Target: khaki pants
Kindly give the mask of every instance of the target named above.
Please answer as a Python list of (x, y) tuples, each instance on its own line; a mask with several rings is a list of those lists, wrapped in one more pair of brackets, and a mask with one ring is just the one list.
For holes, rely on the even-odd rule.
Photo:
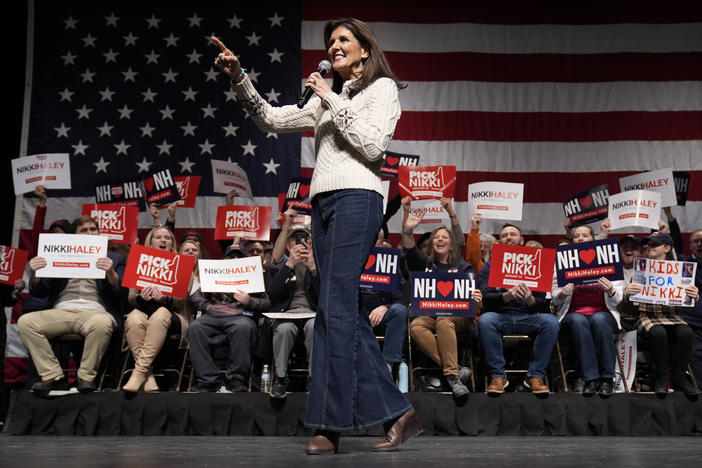
[(82, 357), (77, 375), (80, 379), (91, 382), (95, 379), (100, 362), (109, 344), (112, 333), (117, 323), (110, 313), (104, 311), (92, 310), (76, 312), (58, 309), (57, 308), (23, 314), (18, 321), (19, 334), (33, 361), (43, 381), (57, 379), (63, 377), (63, 371), (59, 362), (52, 350), (49, 340), (68, 334), (74, 333), (83, 336), (84, 342)]
[(458, 375), (457, 333), (469, 333), (472, 319), (457, 317), (438, 317), (420, 316), (413, 319), (410, 325), (410, 335), (422, 352), (443, 369), (443, 375)]

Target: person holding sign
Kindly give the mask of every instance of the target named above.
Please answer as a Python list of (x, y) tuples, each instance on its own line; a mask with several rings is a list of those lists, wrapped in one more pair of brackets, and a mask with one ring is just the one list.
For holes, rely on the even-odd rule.
[[(479, 285), (483, 295), (483, 312), (478, 323), (480, 337), (491, 381), (487, 389), (488, 394), (497, 395), (502, 394), (509, 383), (505, 371), (505, 360), (503, 352), (502, 334), (524, 334), (534, 337), (533, 348), (524, 384), (535, 393), (548, 393), (549, 389), (543, 379), (555, 344), (558, 337), (559, 327), (558, 320), (554, 315), (547, 313), (547, 307), (545, 293), (533, 291), (522, 281), (510, 289), (488, 287), (492, 260), (488, 260), (482, 267), (479, 278)], [(516, 245), (523, 245), (524, 241), (520, 229), (512, 224), (505, 224), (499, 232), (499, 242), (503, 244)]]
[[(621, 302), (623, 295), (623, 281), (611, 281), (601, 276), (596, 283), (576, 286), (571, 282), (559, 289), (555, 274), (552, 295), (554, 305), (558, 307), (557, 315), (562, 330), (568, 330), (572, 336), (576, 353), (581, 367), (580, 372), (585, 381), (582, 395), (592, 395), (598, 392), (604, 396), (611, 396), (614, 382), (616, 352), (613, 333), (621, 328), (620, 315), (616, 307)], [(594, 232), (589, 225), (576, 227), (573, 232), (573, 243), (578, 243), (594, 241)]]
[[(121, 389), (131, 394), (143, 389), (147, 392), (159, 391), (159, 387), (152, 373), (152, 363), (160, 351), (168, 335), (181, 335), (181, 346), (185, 346), (188, 326), (193, 316), (192, 310), (187, 300), (166, 296), (155, 286), (147, 286), (140, 290), (130, 288), (128, 297), (129, 305), (134, 308), (127, 316), (125, 323), (125, 336), (135, 364), (129, 379)], [(146, 236), (144, 246), (176, 253), (174, 234), (168, 227), (155, 227)]]
[(397, 449), (401, 443), (421, 432), (421, 427), (409, 402), (396, 387), (384, 362), (368, 319), (358, 307), (358, 291), (361, 273), (377, 236), (383, 217), (381, 171), (384, 156), (401, 113), (398, 88), (405, 87), (394, 76), (372, 30), (363, 22), (350, 18), (328, 21), (324, 29), (324, 43), (333, 72), (333, 84), (331, 88), (318, 71), (310, 75), (305, 86), (316, 94), (305, 104), (274, 107), (261, 98), (236, 56), (218, 38), (212, 38), (221, 51), (214, 63), (231, 78), (238, 100), (261, 129), (272, 132), (315, 131), (315, 166), (309, 194), (312, 206), (312, 237), (321, 283), (320, 299), (315, 323), (311, 386), (306, 411), (305, 425), (317, 431), (307, 448), (307, 454), (329, 454), (338, 452), (339, 433), (384, 424), (386, 438), (373, 446), (373, 450), (384, 451)]
[[(442, 368), (443, 374), (455, 397), (464, 396), (470, 392), (465, 382), (461, 380), (458, 363), (457, 335), (470, 333), (472, 321), (464, 317), (442, 317), (420, 316), (413, 319), (410, 325), (410, 332), (421, 351)], [(466, 273), (473, 281), (476, 276), (475, 270), (470, 263), (461, 258), (459, 246), (453, 231), (443, 226), (435, 228), (430, 235), (425, 256), (416, 246), (413, 231), (421, 222), (421, 218), (410, 212), (410, 196), (402, 199), (404, 211), (403, 222), (403, 241), (402, 245), (407, 265), (410, 271), (434, 271)], [(480, 303), (482, 297), (480, 290), (473, 291), (473, 299)], [(470, 376), (464, 373), (464, 381)]]
[[(38, 396), (47, 396), (51, 390), (67, 390), (68, 384), (60, 364), (53, 352), (49, 340), (63, 335), (75, 333), (84, 337), (83, 353), (77, 375), (78, 381), (77, 390), (83, 393), (93, 391), (97, 388), (94, 382), (100, 362), (109, 344), (113, 331), (122, 321), (120, 286), (125, 267), (125, 258), (108, 251), (105, 257), (98, 258), (95, 266), (105, 272), (105, 279), (61, 278), (37, 278), (34, 273), (47, 265), (46, 259), (38, 256), (31, 259), (29, 265), (32, 272), (30, 283), (30, 294), (39, 298), (48, 298), (48, 309), (24, 314), (18, 321), (18, 329), (23, 342), (36, 366), (42, 380), (31, 387)], [(76, 234), (99, 235), (99, 224), (89, 216), (82, 216), (73, 220), (72, 229)]]
[[(693, 383), (688, 380), (686, 373), (692, 349), (693, 331), (678, 312), (677, 307), (658, 304), (649, 304), (631, 301), (629, 297), (641, 293), (644, 286), (640, 284), (632, 283), (625, 288), (623, 308), (625, 314), (637, 317), (636, 322), (637, 329), (641, 336), (649, 339), (652, 345), (653, 359), (656, 372), (655, 377), (654, 392), (659, 395), (667, 395), (669, 388), (669, 377), (668, 372), (669, 356), (674, 389), (682, 391), (687, 395), (697, 395), (701, 392)], [(655, 260), (675, 260), (673, 249), (674, 240), (668, 234), (656, 232), (645, 238), (648, 246), (647, 258)], [(693, 283), (684, 288), (686, 295), (696, 301), (699, 296), (699, 290)]]

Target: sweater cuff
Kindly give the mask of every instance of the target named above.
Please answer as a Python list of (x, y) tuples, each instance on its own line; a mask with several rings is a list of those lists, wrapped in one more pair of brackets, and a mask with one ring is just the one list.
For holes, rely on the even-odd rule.
[(242, 100), (249, 100), (253, 98), (257, 93), (253, 84), (247, 74), (242, 81), (237, 83), (231, 80), (231, 85), (232, 89), (236, 92), (238, 97)]

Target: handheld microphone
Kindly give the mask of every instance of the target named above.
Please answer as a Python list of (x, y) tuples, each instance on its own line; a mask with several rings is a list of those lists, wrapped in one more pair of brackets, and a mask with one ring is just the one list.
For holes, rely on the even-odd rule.
[[(298, 108), (303, 108), (304, 106), (309, 100), (314, 93), (312, 88), (307, 87), (302, 94), (299, 99), (297, 105)], [(323, 60), (319, 62), (317, 71), (323, 78), (331, 69), (331, 63), (327, 60)]]

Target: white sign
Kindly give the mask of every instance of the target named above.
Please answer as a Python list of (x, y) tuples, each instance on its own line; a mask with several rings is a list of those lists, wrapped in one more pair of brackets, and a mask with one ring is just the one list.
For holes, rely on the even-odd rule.
[(420, 233), (431, 232), (437, 227), (442, 226), (451, 227), (451, 221), (448, 214), (442, 205), (440, 200), (436, 199), (422, 199), (418, 200), (413, 200), (410, 209), (410, 213), (415, 215), (421, 218), (420, 223), (413, 232)]
[(240, 290), (250, 293), (264, 292), (265, 288), (263, 276), (263, 269), (260, 255), (236, 259), (214, 260), (205, 260), (201, 259), (198, 261), (200, 277), (201, 289), (204, 292), (227, 292), (231, 293)]
[(48, 189), (71, 189), (70, 162), (68, 153), (53, 153), (51, 154), (44, 154), (32, 155), (11, 160), (12, 166), (15, 195), (32, 192), (38, 185), (43, 185)]
[(634, 270), (632, 283), (642, 285), (641, 293), (631, 296), (629, 300), (639, 302), (674, 306), (693, 307), (695, 302), (687, 293), (685, 288), (695, 284), (697, 262), (658, 260), (635, 257), (633, 266)]
[(233, 162), (218, 160), (211, 160), (213, 183), (213, 191), (219, 193), (228, 193), (232, 190), (236, 190), (239, 197), (248, 198), (252, 198), (252, 192), (247, 173), (237, 164)]
[(36, 271), (36, 277), (57, 278), (68, 278), (101, 279), (105, 278), (105, 271), (96, 267), (96, 262), (99, 258), (107, 257), (108, 237), (100, 235), (70, 234), (59, 234), (41, 233), (39, 237), (37, 256), (45, 258), (47, 262), (47, 266)]
[(621, 192), (640, 190), (647, 190), (661, 193), (661, 199), (662, 207), (677, 206), (677, 200), (672, 169), (668, 168), (646, 172), (625, 177), (619, 179)]
[(483, 219), (498, 219), (522, 221), (522, 213), (524, 189), (524, 184), (518, 183), (492, 182), (481, 182), (468, 185), (468, 203), (470, 215), (481, 212)]
[(641, 226), (657, 230), (660, 217), (661, 201), (661, 193), (642, 190), (636, 190), (619, 193), (620, 194), (610, 195), (608, 211), (612, 230), (633, 226)]

